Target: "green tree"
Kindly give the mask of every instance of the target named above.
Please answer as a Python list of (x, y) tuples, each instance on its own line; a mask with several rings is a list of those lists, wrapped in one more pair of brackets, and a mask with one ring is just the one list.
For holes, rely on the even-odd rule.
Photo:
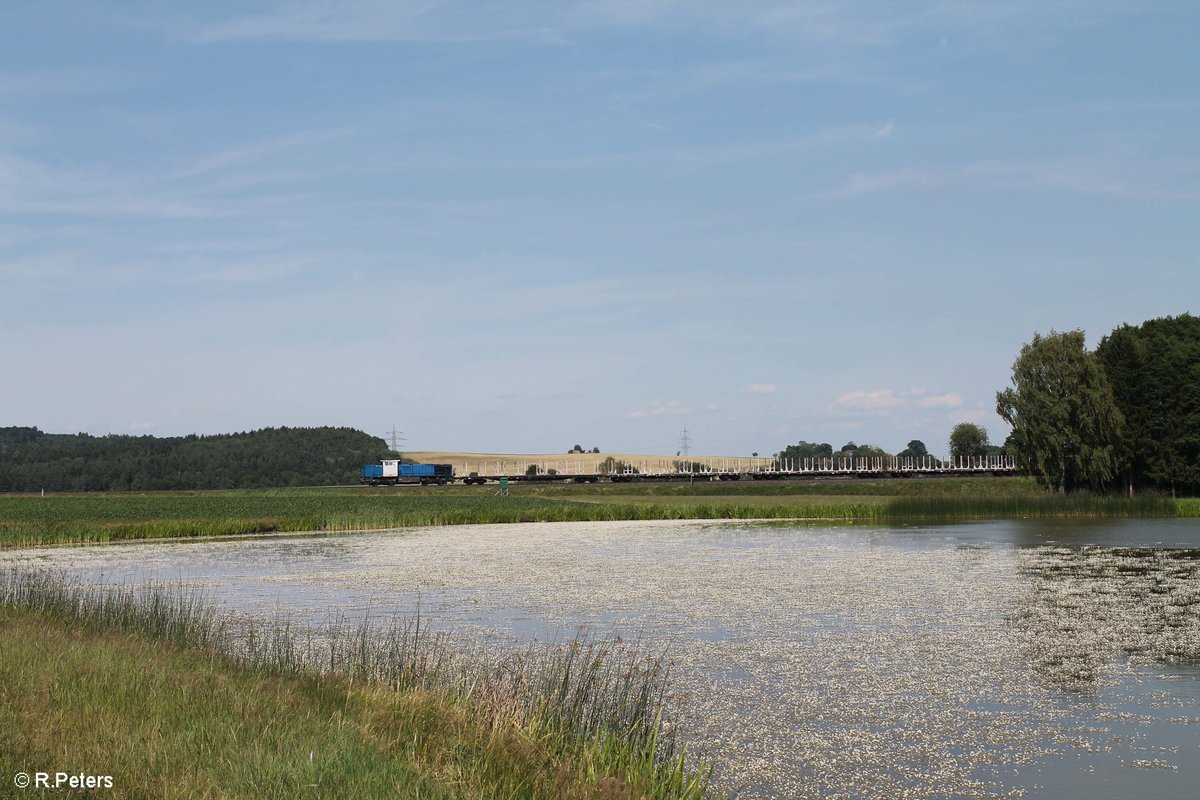
[(1147, 488), (1171, 491), (1200, 492), (1200, 317), (1185, 315), (1155, 319), (1138, 326), (1123, 325), (1104, 338), (1095, 350), (1112, 388), (1115, 401), (1125, 420), (1125, 427), (1117, 452), (1119, 475), (1122, 488)]
[(874, 458), (881, 457), (890, 459), (891, 455), (881, 448), (871, 444), (863, 443), (865, 444), (857, 445), (853, 453), (847, 453), (858, 458)]
[(347, 428), (281, 428), (222, 435), (169, 437), (108, 435), (97, 438), (86, 434), (47, 434), (35, 428), (0, 428), (0, 491), (73, 490), (83, 491), (235, 488), (341, 484), (355, 482), (362, 466), (395, 456), (381, 439)]
[(605, 475), (620, 474), (630, 472), (635, 474), (639, 472), (639, 468), (628, 465), (623, 461), (615, 459), (613, 456), (607, 456), (598, 468), (599, 474)]
[(809, 458), (818, 458), (831, 456), (833, 453), (833, 447), (828, 443), (812, 443), (802, 440), (798, 444), (789, 446), (779, 453), (779, 457), (792, 459)]
[(828, 443), (811, 443), (803, 440), (795, 445), (791, 445), (775, 455), (779, 466), (786, 464), (790, 466), (801, 463), (806, 460), (813, 459), (827, 458), (833, 455), (833, 447)]
[(928, 451), (926, 445), (920, 440), (910, 440), (904, 450), (897, 454), (899, 457), (910, 458), (922, 458), (928, 456)]
[(1012, 387), (997, 393), (997, 413), (1013, 428), (1009, 439), (1019, 466), (1032, 471), (1044, 485), (1061, 492), (1103, 488), (1115, 477), (1117, 465), (1116, 454), (1124, 420), (1115, 402), (1112, 390), (1099, 359), (1086, 348), (1084, 331), (1077, 330), (1043, 336), (1035, 334), (1032, 342), (1023, 346), (1013, 366)]
[(950, 435), (948, 443), (949, 453), (951, 459), (980, 457), (988, 454), (989, 438), (987, 431), (983, 427), (976, 424), (963, 422), (955, 426)]

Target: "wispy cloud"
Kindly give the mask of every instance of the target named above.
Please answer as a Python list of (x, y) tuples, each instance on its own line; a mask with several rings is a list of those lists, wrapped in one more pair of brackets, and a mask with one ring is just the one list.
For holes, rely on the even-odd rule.
[(897, 411), (908, 409), (933, 410), (940, 409), (959, 409), (964, 403), (963, 397), (956, 393), (930, 394), (926, 388), (915, 387), (904, 390), (891, 389), (865, 390), (856, 390), (839, 396), (826, 410), (837, 416), (856, 416), (877, 417), (888, 416)]
[(105, 68), (86, 70), (58, 70), (0, 74), (0, 97), (22, 97), (31, 96), (43, 98), (49, 95), (104, 94), (132, 89), (147, 84), (147, 79), (134, 73)]
[(561, 43), (588, 32), (619, 29), (686, 31), (725, 38), (756, 36), (833, 49), (890, 47), (914, 37), (964, 36), (1021, 46), (1006, 34), (1014, 30), (1039, 30), (1061, 21), (1091, 20), (1126, 12), (1118, 3), (1075, 0), (1007, 0), (990, 3), (952, 3), (941, 0), (885, 6), (866, 0), (791, 2), (783, 0), (747, 0), (735, 4), (716, 0), (609, 0), (556, 4), (518, 0), (497, 4), (481, 4), (464, 0), (409, 0), (313, 0), (289, 4), (267, 13), (247, 14), (205, 25), (193, 34), (193, 40), (202, 43), (249, 39), (282, 39), (321, 42), (364, 41), (415, 41), (470, 42), (507, 40)]
[(938, 190), (1043, 190), (1095, 195), (1168, 198), (1197, 198), (1196, 180), (1200, 175), (1200, 159), (1183, 158), (1167, 159), (1132, 159), (1115, 156), (1072, 156), (1053, 159), (998, 159), (977, 161), (958, 167), (932, 167), (854, 174), (828, 196), (845, 197), (905, 189)]
[(291, 131), (274, 136), (245, 141), (192, 157), (182, 165), (170, 170), (161, 176), (163, 180), (172, 181), (186, 180), (226, 171), (230, 168), (241, 168), (248, 163), (257, 163), (270, 156), (295, 154), (297, 150), (318, 145), (326, 145), (351, 135), (351, 129), (343, 127), (333, 127), (308, 130)]
[(857, 390), (839, 396), (831, 406), (831, 411), (847, 413), (875, 413), (896, 408), (906, 404), (907, 398), (890, 389), (869, 391)]
[(216, 212), (205, 204), (153, 186), (145, 179), (96, 168), (69, 168), (57, 167), (25, 158), (0, 153), (0, 210), (16, 213), (47, 214), (72, 214), (103, 217), (126, 216), (178, 219), (211, 216)]
[(629, 419), (634, 419), (650, 417), (673, 416), (683, 415), (689, 413), (690, 409), (679, 400), (672, 400), (664, 403), (659, 401), (653, 401), (648, 409), (638, 410), (631, 412), (627, 415)]
[(747, 394), (770, 394), (777, 393), (779, 390), (775, 384), (767, 383), (752, 383), (743, 387), (740, 391)]
[(201, 28), (192, 37), (198, 44), (250, 39), (269, 40), (293, 40), (317, 42), (391, 41), (455, 42), (510, 41), (560, 43), (564, 40), (553, 28), (540, 24), (531, 9), (523, 9), (520, 3), (509, 4), (500, 14), (479, 8), (475, 3), (440, 1), (399, 3), (388, 0), (355, 0), (351, 2), (311, 2), (290, 5), (271, 13), (241, 16)]
[(923, 397), (918, 400), (918, 405), (922, 408), (957, 408), (963, 405), (963, 398), (959, 395), (955, 393), (948, 393), (946, 394)]
[(874, 139), (885, 139), (890, 138), (895, 129), (896, 124), (894, 119), (889, 120), (875, 131), (870, 137)]

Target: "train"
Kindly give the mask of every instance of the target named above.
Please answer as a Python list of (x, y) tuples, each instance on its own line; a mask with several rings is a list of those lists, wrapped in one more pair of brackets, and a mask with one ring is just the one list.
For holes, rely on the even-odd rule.
[(444, 485), (455, 481), (455, 468), (448, 464), (407, 464), (397, 460), (384, 460), (379, 464), (364, 465), (360, 478), (360, 483), (374, 486), (385, 485), (414, 484), (427, 485), (431, 484)]

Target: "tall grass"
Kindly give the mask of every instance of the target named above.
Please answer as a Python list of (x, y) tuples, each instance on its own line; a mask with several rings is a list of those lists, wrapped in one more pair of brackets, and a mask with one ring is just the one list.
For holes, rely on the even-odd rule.
[(1029, 496), (945, 496), (892, 498), (887, 504), (886, 517), (891, 520), (1016, 518), (1123, 517), (1139, 517), (1154, 518), (1179, 516), (1180, 508), (1174, 499), (1156, 495), (1140, 495), (1133, 498), (1084, 494), (1060, 495), (1043, 493)]
[(459, 487), (424, 490), (277, 490), (0, 497), (0, 548), (67, 543), (94, 543), (155, 538), (189, 538), (303, 531), (344, 532), (402, 527), (492, 523), (647, 520), (787, 518), (880, 523), (892, 520), (1048, 516), (1145, 516), (1200, 515), (1200, 502), (1143, 495), (1134, 498), (1047, 494), (1021, 478), (972, 479), (821, 482), (799, 485), (747, 482), (700, 485), (622, 485), (618, 487), (521, 487), (508, 497), (496, 497), (494, 490)]
[(288, 677), (334, 677), (399, 692), (417, 691), (468, 705), (494, 731), (514, 726), (556, 754), (569, 758), (580, 755), (609, 775), (627, 775), (651, 797), (698, 798), (705, 794), (709, 770), (690, 768), (669, 717), (669, 664), (663, 656), (649, 656), (621, 641), (574, 640), (558, 645), (532, 645), (523, 652), (501, 656), (481, 650), (457, 651), (446, 636), (429, 631), (419, 618), (350, 623), (340, 619), (316, 628), (294, 626), (288, 619), (269, 621), (246, 620), (216, 612), (197, 591), (163, 584), (109, 587), (84, 585), (47, 572), (12, 569), (0, 573), (0, 605), (91, 629), (123, 631), (218, 655), (247, 670)]
[(1176, 504), (1179, 516), (1193, 518), (1200, 517), (1200, 498), (1189, 498), (1185, 499), (1180, 499), (1176, 500)]
[(120, 630), (169, 641), (181, 647), (223, 647), (227, 640), (227, 623), (203, 599), (199, 593), (182, 587), (169, 587), (157, 583), (140, 586), (87, 587), (42, 570), (30, 571), (11, 568), (0, 572), (0, 606), (31, 612), (67, 622), (95, 628)]
[(383, 493), (371, 495), (354, 491), (342, 493), (235, 492), (145, 495), (86, 495), (0, 498), (0, 547), (21, 547), (63, 543), (98, 543), (156, 538), (191, 538), (299, 531), (344, 532), (402, 527), (492, 523), (758, 518), (871, 519), (878, 513), (867, 503), (855, 500), (837, 501), (778, 498), (770, 504), (731, 501), (727, 498), (698, 503), (682, 497), (676, 502), (590, 502), (574, 499), (444, 493), (438, 496)]

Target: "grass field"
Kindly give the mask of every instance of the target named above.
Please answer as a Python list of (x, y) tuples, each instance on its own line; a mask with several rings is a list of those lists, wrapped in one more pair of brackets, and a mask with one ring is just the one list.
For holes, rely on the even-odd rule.
[(1085, 516), (1200, 516), (1200, 502), (1145, 495), (1134, 498), (1047, 494), (1026, 478), (948, 478), (935, 479), (701, 482), (598, 484), (516, 484), (508, 497), (498, 497), (494, 486), (296, 489), (278, 490), (0, 496), (0, 548), (66, 543), (88, 543), (168, 537), (194, 537), (306, 531), (340, 532), (413, 526), (523, 522), (681, 519), (786, 518), (872, 522), (902, 520)]
[[(568, 644), (503, 664), (468, 666), (443, 652), (440, 642), (410, 625), (381, 629), (322, 630), (327, 646), (314, 658), (311, 642), (281, 623), (259, 623), (257, 630), (235, 625), (178, 588), (106, 591), (80, 588), (40, 573), (0, 573), (0, 767), (6, 793), (16, 773), (57, 772), (111, 776), (113, 787), (81, 796), (125, 798), (280, 798), (315, 797), (476, 798), (691, 798), (703, 795), (707, 772), (687, 770), (663, 724), (666, 678), (661, 661), (601, 643)], [(22, 796), (56, 796), (65, 792), (27, 790)]]
[(416, 489), (231, 491), (139, 494), (109, 494), (0, 497), (0, 548), (60, 543), (90, 543), (166, 537), (193, 537), (305, 531), (337, 532), (415, 526), (491, 523), (769, 517), (871, 518), (861, 502), (810, 503), (803, 499), (752, 504), (728, 501), (627, 503), (575, 496), (551, 497), (540, 494), (497, 496), (493, 490), (446, 487), (423, 493)]

